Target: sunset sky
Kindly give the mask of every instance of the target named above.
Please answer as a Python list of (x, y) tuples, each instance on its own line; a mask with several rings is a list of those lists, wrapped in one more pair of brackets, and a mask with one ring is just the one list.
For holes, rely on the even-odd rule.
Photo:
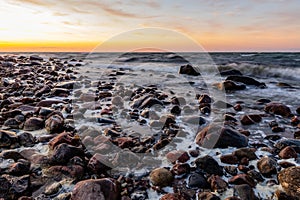
[[(139, 28), (157, 27), (172, 30), (183, 34), (195, 40), (208, 51), (300, 51), (300, 0), (294, 0), (185, 0), (143, 0), (120, 0), (116, 1), (92, 0), (0, 0), (0, 51), (4, 52), (15, 51), (90, 51), (100, 44), (121, 33)], [(131, 43), (127, 41), (121, 41), (115, 44), (116, 48), (140, 42), (136, 40)], [(194, 51), (188, 47), (177, 45), (176, 51)], [(154, 42), (164, 43), (168, 39), (157, 37)], [(174, 45), (170, 41), (165, 45)]]

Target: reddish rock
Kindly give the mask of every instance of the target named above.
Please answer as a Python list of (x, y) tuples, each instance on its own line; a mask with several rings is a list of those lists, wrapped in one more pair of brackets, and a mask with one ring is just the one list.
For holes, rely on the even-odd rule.
[(244, 115), (241, 119), (241, 123), (244, 125), (249, 125), (253, 124), (258, 123), (262, 120), (261, 116), (257, 114), (251, 114), (249, 115)]
[(169, 193), (164, 195), (159, 199), (162, 200), (186, 200), (188, 199), (183, 196), (179, 194), (175, 193)]
[(110, 164), (108, 160), (105, 156), (98, 153), (95, 153), (92, 158), (89, 160), (88, 167), (91, 171), (97, 174), (105, 173), (106, 171), (112, 169), (109, 166)]
[(240, 174), (236, 175), (231, 178), (230, 178), (228, 182), (231, 184), (238, 185), (247, 184), (252, 187), (255, 187), (256, 185), (255, 181), (251, 177), (246, 174)]
[(172, 184), (174, 178), (171, 172), (168, 170), (164, 168), (156, 168), (158, 169), (154, 169), (150, 174), (150, 180), (153, 185), (163, 187), (171, 185), (171, 182)]
[(217, 175), (213, 175), (208, 178), (208, 183), (209, 181), (212, 190), (216, 192), (226, 191), (225, 190), (227, 189), (228, 185), (228, 183), (219, 176)]
[(233, 107), (235, 111), (241, 111), (242, 110), (242, 106), (239, 104), (235, 104), (237, 105), (233, 105), (235, 106)]
[(120, 184), (116, 180), (107, 178), (102, 178), (104, 179), (87, 180), (81, 181), (76, 184), (72, 193), (71, 200), (86, 200), (90, 199), (105, 200), (120, 200), (121, 198), (121, 188)]
[(172, 169), (172, 172), (177, 175), (181, 175), (186, 174), (190, 172), (190, 165), (187, 163), (178, 163), (174, 165)]
[(47, 169), (45, 173), (49, 176), (57, 180), (60, 180), (64, 178), (62, 177), (68, 177), (76, 179), (80, 179), (83, 175), (84, 173), (84, 169), (83, 167), (79, 165), (75, 165), (65, 166), (55, 165), (57, 166), (52, 166), (48, 169)]
[(300, 189), (299, 191), (300, 185), (300, 166), (296, 166), (294, 167), (290, 167), (283, 170), (279, 172), (278, 177), (279, 182), (287, 194), (292, 196), (295, 197), (299, 197), (300, 195)]
[(64, 121), (63, 117), (57, 114), (50, 116), (45, 122), (45, 126), (46, 130), (50, 133), (57, 133), (63, 130), (64, 122)]
[(264, 110), (268, 113), (279, 115), (280, 115), (284, 117), (289, 117), (291, 115), (291, 111), (289, 107), (280, 103), (272, 102), (270, 103), (269, 103), (265, 106)]
[(222, 155), (220, 158), (220, 159), (222, 163), (231, 164), (238, 164), (239, 162), (238, 156), (237, 158), (236, 156), (231, 154), (226, 154), (228, 155)]
[(183, 163), (189, 160), (189, 156), (186, 151), (179, 150), (175, 150), (173, 151), (172, 151), (168, 153), (167, 154), (166, 156), (169, 162), (170, 161), (172, 163), (176, 162), (177, 161), (181, 162), (182, 163)]
[(52, 150), (57, 146), (60, 144), (64, 143), (69, 144), (74, 146), (78, 146), (80, 143), (80, 137), (78, 135), (74, 135), (73, 133), (68, 132), (64, 132), (62, 133), (61, 133), (52, 139), (51, 140), (48, 144), (49, 148)]
[(298, 156), (296, 151), (295, 151), (293, 147), (288, 146), (286, 147), (280, 151), (280, 153), (278, 154), (281, 159), (297, 158), (297, 156)]

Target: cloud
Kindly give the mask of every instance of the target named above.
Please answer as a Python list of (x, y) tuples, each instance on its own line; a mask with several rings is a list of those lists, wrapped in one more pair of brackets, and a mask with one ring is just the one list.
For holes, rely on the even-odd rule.
[(9, 0), (10, 3), (15, 4), (29, 4), (37, 6), (45, 6), (47, 7), (52, 5), (54, 4), (44, 0)]

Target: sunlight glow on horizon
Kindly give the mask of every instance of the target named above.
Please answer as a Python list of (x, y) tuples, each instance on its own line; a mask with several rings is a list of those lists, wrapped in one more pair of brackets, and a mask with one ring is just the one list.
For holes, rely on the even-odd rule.
[[(185, 34), (200, 44), (207, 51), (300, 51), (300, 26), (298, 22), (299, 16), (300, 2), (296, 0), (248, 0), (244, 1), (232, 0), (226, 2), (217, 0), (207, 1), (203, 0), (195, 1), (191, 0), (185, 3), (179, 0), (165, 0), (161, 1), (151, 0), (140, 1), (134, 0), (119, 1), (93, 0), (79, 1), (67, 0), (62, 1), (54, 0), (0, 0), (1, 5), (0, 10), (0, 52), (90, 52), (112, 37), (130, 30), (152, 27), (159, 27)], [(154, 47), (158, 44), (166, 44), (165, 49), (173, 49), (177, 51), (196, 51), (193, 47), (185, 46), (184, 42), (166, 37), (152, 38), (148, 36), (144, 39), (120, 40), (109, 47), (100, 49), (103, 51), (120, 51), (144, 44), (149, 48)]]

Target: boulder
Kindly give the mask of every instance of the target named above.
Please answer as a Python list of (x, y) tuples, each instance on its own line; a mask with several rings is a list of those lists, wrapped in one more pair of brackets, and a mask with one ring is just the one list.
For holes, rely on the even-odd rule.
[(273, 174), (276, 174), (277, 172), (277, 164), (276, 160), (275, 160), (272, 158), (265, 156), (266, 157), (262, 157), (257, 163), (257, 167), (261, 174), (265, 176), (265, 177), (269, 177)]
[(199, 76), (200, 74), (201, 73), (197, 72), (195, 68), (189, 64), (181, 66), (179, 70), (179, 74), (185, 74), (193, 76)]
[(299, 191), (300, 185), (300, 166), (294, 166), (285, 169), (279, 172), (278, 177), (279, 182), (287, 194), (292, 196), (295, 197), (300, 197), (300, 189)]
[(220, 166), (219, 165), (217, 161), (210, 156), (209, 155), (205, 155), (207, 156), (201, 157), (195, 160), (195, 163), (197, 167), (198, 168), (209, 174), (212, 174), (222, 176), (223, 174), (223, 168)]
[(45, 124), (43, 119), (35, 117), (30, 117), (30, 118), (26, 120), (24, 124), (24, 128), (22, 128), (26, 131), (33, 131), (43, 129)]
[(291, 111), (289, 107), (283, 104), (274, 102), (269, 102), (271, 103), (266, 104), (265, 109), (264, 107), (265, 112), (273, 114), (280, 115), (284, 117), (289, 117), (291, 115)]
[(253, 78), (246, 76), (241, 76), (231, 75), (233, 76), (229, 76), (225, 79), (227, 80), (234, 81), (234, 82), (238, 82), (248, 85), (253, 85), (259, 87), (265, 88), (266, 86), (266, 84), (258, 81)]

